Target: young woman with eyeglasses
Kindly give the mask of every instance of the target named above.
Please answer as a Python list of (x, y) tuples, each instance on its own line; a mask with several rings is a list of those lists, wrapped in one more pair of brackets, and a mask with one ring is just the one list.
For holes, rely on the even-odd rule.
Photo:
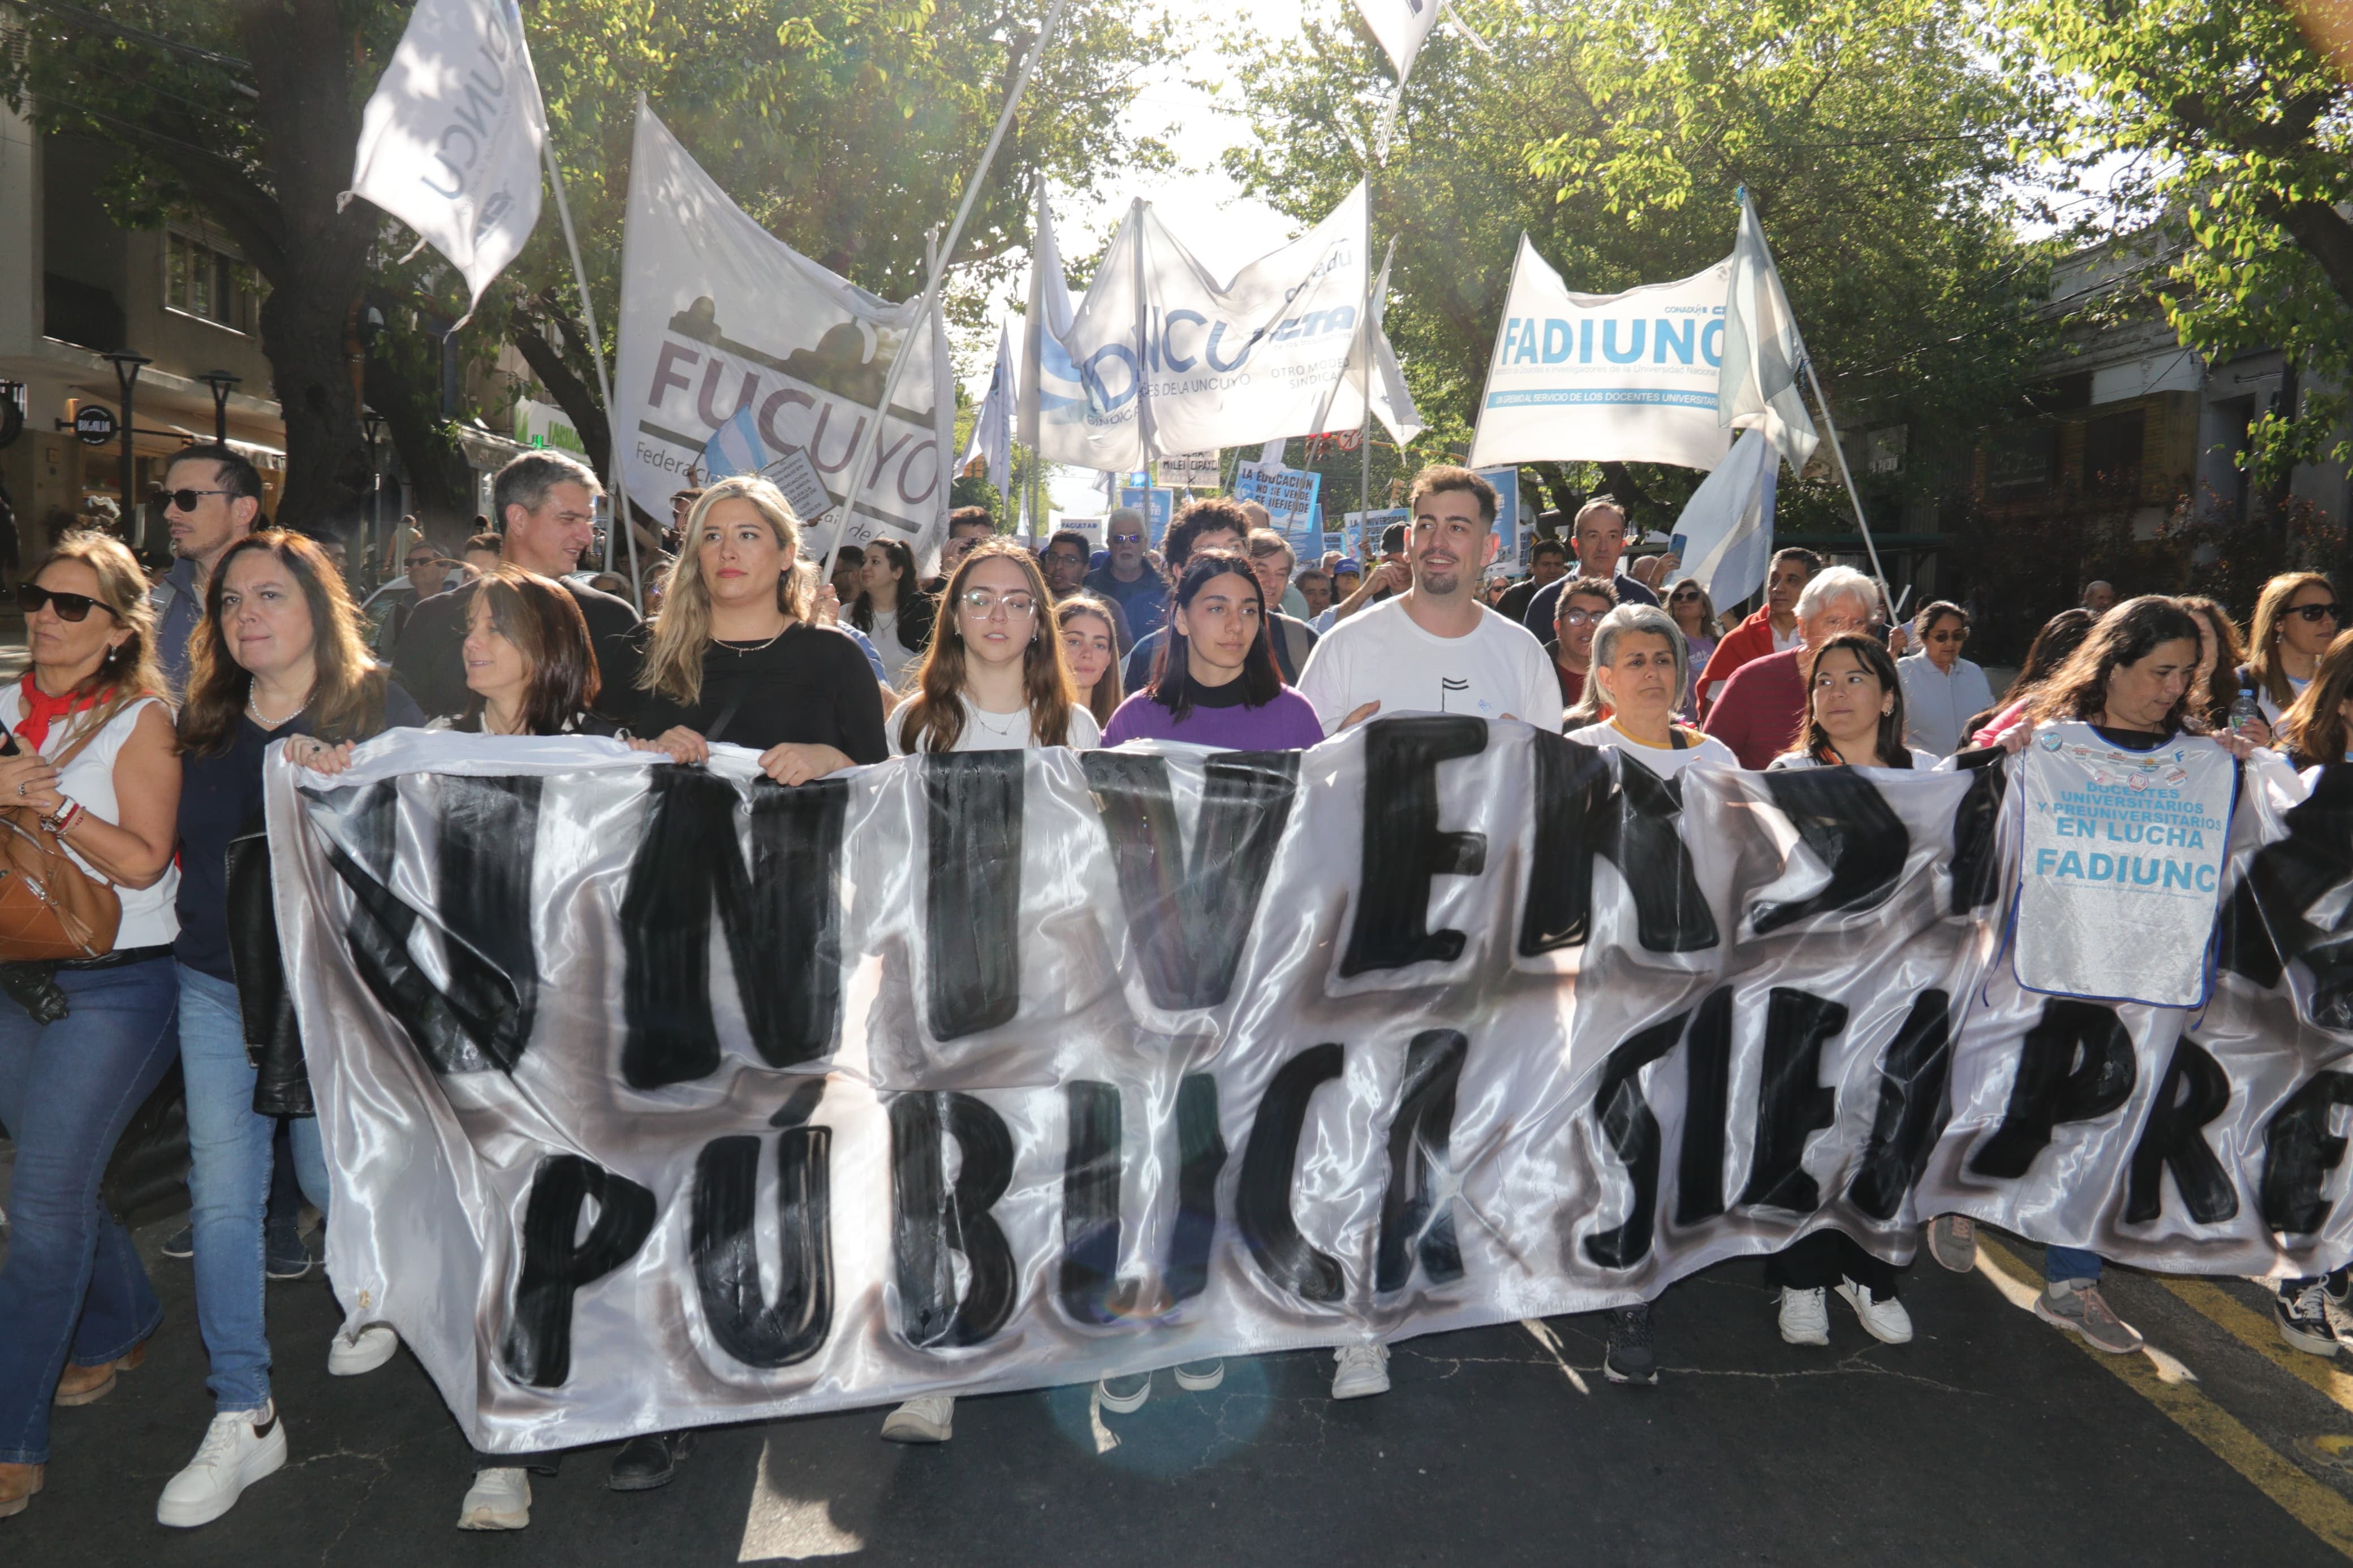
[(2317, 573), (2292, 573), (2271, 577), (2259, 595), (2249, 637), (2251, 646), (2248, 662), (2233, 672), (2238, 689), (2253, 690), (2264, 721), (2274, 727), (2312, 679), (2318, 663), (2341, 626), (2341, 607), (2328, 578)]
[(1922, 608), (1914, 623), (1922, 651), (1896, 661), (1907, 723), (1905, 742), (1941, 757), (1952, 754), (1965, 743), (1968, 720), (1993, 704), (1990, 684), (1980, 666), (1960, 656), (1970, 631), (1968, 613), (1952, 602), (1936, 601)]
[(1050, 616), (1052, 604), (1042, 574), (1029, 553), (1011, 542), (992, 540), (980, 542), (959, 562), (946, 583), (937, 631), (919, 669), (913, 697), (892, 715), (892, 749), (899, 754), (1100, 744), (1102, 729), (1080, 698)]
[(1119, 664), (1119, 637), (1117, 610), (1107, 602), (1081, 592), (1063, 598), (1056, 607), (1056, 617), (1065, 658), (1081, 697), (1099, 724), (1108, 724), (1124, 699)]
[(37, 811), (82, 868), (114, 884), (122, 910), (112, 950), (100, 958), (58, 964), (51, 980), (69, 1010), (44, 1023), (16, 1000), (0, 1000), (0, 1126), (16, 1143), (8, 1248), (0, 1270), (0, 1517), (22, 1511), (46, 1478), (51, 1406), (88, 1405), (111, 1390), (120, 1371), (137, 1366), (163, 1312), (131, 1237), (98, 1201), (100, 1181), (120, 1135), (175, 1059), (175, 819), (182, 774), (164, 677), (156, 665), (147, 584), (128, 549), (104, 535), (69, 534), (16, 592), (25, 612), (32, 668), (0, 691), (0, 713), (12, 750), (0, 759), (0, 800)]
[(1712, 598), (1695, 577), (1685, 577), (1675, 582), (1666, 595), (1664, 606), (1684, 637), (1693, 673), (1682, 709), (1686, 715), (1697, 714), (1695, 696), (1699, 678), (1721, 638)]

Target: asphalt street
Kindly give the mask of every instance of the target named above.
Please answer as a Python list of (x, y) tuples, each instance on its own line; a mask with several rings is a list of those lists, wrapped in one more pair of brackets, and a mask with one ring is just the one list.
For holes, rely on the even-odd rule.
[(269, 1289), (278, 1393), (294, 1458), (220, 1521), (186, 1533), (153, 1522), (156, 1493), (195, 1447), (210, 1412), (187, 1264), (160, 1258), (166, 1223), (141, 1236), (168, 1314), (146, 1364), (92, 1406), (58, 1411), (47, 1490), (0, 1529), (0, 1564), (120, 1565), (639, 1564), (795, 1561), (1024, 1565), (1128, 1559), (1169, 1563), (1953, 1563), (2324, 1564), (2353, 1553), (2353, 1477), (2333, 1457), (2353, 1453), (2353, 1377), (2280, 1343), (2255, 1286), (2112, 1274), (2111, 1299), (2151, 1340), (2145, 1355), (2098, 1357), (2012, 1304), (2037, 1285), (2038, 1248), (2007, 1240), (1969, 1277), (1919, 1264), (1904, 1287), (1919, 1334), (1904, 1348), (1877, 1345), (1834, 1299), (1830, 1350), (1783, 1345), (1757, 1264), (1730, 1264), (1673, 1289), (1659, 1307), (1664, 1379), (1657, 1388), (1612, 1387), (1599, 1376), (1604, 1321), (1584, 1316), (1417, 1339), (1396, 1346), (1390, 1394), (1335, 1405), (1327, 1357), (1298, 1353), (1233, 1364), (1214, 1394), (1181, 1394), (1164, 1373), (1141, 1412), (1105, 1415), (1082, 1387), (964, 1402), (949, 1445), (913, 1449), (879, 1441), (880, 1410), (710, 1430), (666, 1490), (618, 1495), (603, 1488), (608, 1449), (570, 1456), (559, 1478), (537, 1480), (532, 1527), (506, 1536), (456, 1531), (470, 1456), (436, 1392), (407, 1352), (364, 1379), (330, 1378), (323, 1361), (338, 1314), (319, 1276)]

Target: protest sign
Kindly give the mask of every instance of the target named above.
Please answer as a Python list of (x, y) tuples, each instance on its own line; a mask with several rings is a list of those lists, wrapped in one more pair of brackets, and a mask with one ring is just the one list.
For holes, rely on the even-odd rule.
[(1122, 488), (1118, 494), (1118, 505), (1131, 507), (1143, 513), (1146, 520), (1148, 543), (1156, 549), (1163, 540), (1173, 516), (1175, 493), (1169, 489), (1130, 485)]
[(1498, 510), (1494, 526), (1499, 543), (1495, 559), (1499, 563), (1514, 563), (1520, 554), (1520, 495), (1516, 466), (1477, 470), (1497, 489)]
[(1343, 531), (1347, 541), (1343, 547), (1345, 552), (1354, 559), (1369, 562), (1379, 554), (1382, 537), (1391, 524), (1410, 523), (1410, 512), (1405, 508), (1389, 508), (1363, 512), (1353, 511), (1345, 514), (1345, 525)]
[(2019, 884), (2014, 961), (2021, 984), (2037, 991), (2187, 1007), (2204, 1002), (2213, 919), (2220, 894), (2237, 765), (2226, 749), (2211, 739), (2183, 735), (2153, 751), (2126, 750), (2105, 740), (2088, 724), (2070, 723), (2041, 728), (2026, 752), (2022, 790), (2024, 856)]
[(1220, 450), (1211, 449), (1198, 452), (1176, 454), (1160, 458), (1157, 464), (1158, 483), (1172, 487), (1216, 490), (1221, 485)]
[(1472, 468), (1541, 460), (1640, 460), (1710, 469), (1728, 449), (1731, 437), (1717, 422), (1717, 392), (1729, 260), (1687, 278), (1606, 296), (1571, 292), (1524, 234), (1490, 367), (1469, 461)]
[(1079, 533), (1087, 540), (1091, 552), (1105, 547), (1105, 517), (1102, 515), (1076, 515), (1063, 514), (1053, 518), (1053, 531), (1068, 531)]
[(1208, 1357), (1380, 1340), (1653, 1299), (1672, 1279), (1833, 1226), (1901, 1263), (1925, 1215), (1950, 1212), (2168, 1272), (2318, 1275), (2353, 1257), (2353, 1217), (2328, 1128), (2353, 1038), (2353, 994), (2326, 911), (2353, 868), (2353, 769), (2306, 790), (2274, 761), (2230, 818), (2223, 1005), (2202, 1013), (2032, 994), (1996, 959), (2021, 840), (2005, 773), (1692, 769), (1663, 782), (1632, 761), (1511, 721), (1380, 717), (1302, 755), (1157, 748), (920, 755), (785, 789), (733, 747), (688, 769), (608, 742), (393, 731), (330, 780), (272, 758), (266, 779), (277, 912), (333, 1184), (328, 1270), (353, 1321), (394, 1325), (484, 1451), (540, 1452), (685, 1426), (1059, 1384)]
[[(955, 452), (952, 368), (937, 318), (924, 323), (921, 300), (895, 305), (857, 288), (781, 243), (737, 207), (642, 104), (637, 121), (624, 249), (615, 437), (630, 500), (660, 518), (717, 429), (744, 414), (772, 461), (791, 449), (804, 451), (835, 504), (855, 497), (841, 543), (857, 545), (883, 531), (913, 542), (920, 562), (943, 531)], [(881, 399), (892, 357), (903, 352), (918, 356), (902, 377), (863, 484), (846, 472)]]
[(1273, 529), (1288, 537), (1305, 531), (1318, 506), (1322, 475), (1316, 471), (1293, 469), (1259, 462), (1244, 461), (1237, 464), (1232, 493), (1237, 499), (1259, 501), (1270, 513)]

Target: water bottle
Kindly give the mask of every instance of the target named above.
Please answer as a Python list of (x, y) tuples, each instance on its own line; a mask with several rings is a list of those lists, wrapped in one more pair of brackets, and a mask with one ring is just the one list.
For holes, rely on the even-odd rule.
[(2242, 687), (2231, 708), (2229, 721), (2231, 730), (2233, 733), (2242, 731), (2248, 724), (2262, 721), (2262, 713), (2253, 688)]

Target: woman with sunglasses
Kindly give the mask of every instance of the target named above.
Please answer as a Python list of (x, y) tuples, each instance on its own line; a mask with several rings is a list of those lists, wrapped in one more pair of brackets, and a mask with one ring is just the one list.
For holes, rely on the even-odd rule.
[[(317, 1121), (308, 1107), (306, 1084), (264, 1110), (257, 1109), (258, 1068), (248, 1056), (232, 949), (228, 858), (231, 842), (259, 832), (266, 753), (281, 740), (297, 760), (321, 760), (340, 745), (425, 721), (416, 701), (367, 653), (343, 581), (320, 546), (301, 534), (271, 531), (248, 536), (225, 552), (208, 584), (206, 613), (191, 641), (191, 677), (179, 727), (185, 780), (177, 808), (182, 874), (177, 898), (179, 1040), (186, 1087), (196, 1305), (217, 1412), (194, 1459), (165, 1486), (156, 1513), (163, 1524), (193, 1528), (227, 1513), (248, 1486), (283, 1467), (288, 1451), (285, 1426), (274, 1406), (264, 1308), (264, 1213), (280, 1111), (294, 1116), (288, 1132), (303, 1195), (324, 1215), (330, 1195)], [(353, 1376), (383, 1365), (398, 1348), (393, 1331), (378, 1323), (335, 1335), (327, 1362), (331, 1373)]]
[(1967, 721), (1994, 703), (1989, 682), (1980, 666), (1960, 656), (1970, 631), (1968, 613), (1951, 601), (1936, 601), (1922, 608), (1914, 623), (1922, 650), (1895, 663), (1901, 680), (1903, 705), (1908, 717), (1905, 742), (1940, 757), (1952, 754), (1965, 743)]
[(0, 801), (37, 811), (81, 868), (114, 885), (122, 910), (112, 950), (100, 958), (58, 964), (52, 980), (68, 1010), (45, 1025), (15, 1000), (0, 1000), (0, 1127), (16, 1143), (8, 1248), (0, 1270), (0, 1517), (22, 1511), (44, 1482), (51, 1405), (85, 1405), (110, 1392), (120, 1372), (137, 1366), (163, 1312), (130, 1237), (100, 1203), (99, 1184), (119, 1137), (174, 1059), (174, 826), (182, 775), (164, 680), (155, 662), (148, 585), (129, 550), (104, 535), (69, 534), (16, 591), (26, 619), (32, 668), (0, 692), (9, 751), (0, 757)]
[(859, 577), (859, 591), (848, 612), (850, 624), (869, 637), (881, 656), (884, 668), (883, 682), (895, 689), (903, 689), (909, 671), (917, 664), (931, 638), (936, 608), (933, 600), (922, 591), (915, 559), (909, 546), (897, 539), (877, 539), (867, 543)]
[(1101, 729), (1077, 691), (1058, 635), (1045, 626), (1051, 601), (1041, 573), (1029, 552), (1006, 541), (983, 541), (960, 561), (946, 582), (938, 629), (919, 669), (912, 698), (892, 715), (892, 748), (899, 754), (1066, 746), (1089, 749), (1101, 743)]
[(1245, 557), (1227, 551), (1196, 552), (1187, 561), (1172, 595), (1166, 647), (1150, 687), (1126, 699), (1103, 733), (1104, 744), (1114, 745), (1134, 739), (1167, 739), (1235, 751), (1305, 750), (1324, 738), (1312, 703), (1284, 684), (1274, 660), (1262, 582)]
[(1099, 724), (1108, 724), (1124, 699), (1118, 657), (1119, 616), (1113, 605), (1089, 594), (1080, 593), (1065, 597), (1055, 608), (1065, 658), (1082, 700)]
[(2319, 660), (2337, 633), (2341, 621), (2340, 606), (2329, 580), (2318, 573), (2290, 573), (2271, 577), (2259, 595), (2249, 637), (2251, 651), (2247, 663), (2233, 671), (2238, 689), (2253, 691), (2264, 721), (2274, 727), (2312, 679)]
[(1696, 712), (1695, 691), (1699, 671), (1704, 670), (1720, 639), (1713, 599), (1695, 578), (1686, 576), (1674, 583), (1666, 596), (1665, 607), (1684, 637), (1693, 673), (1681, 710), (1686, 716)]

